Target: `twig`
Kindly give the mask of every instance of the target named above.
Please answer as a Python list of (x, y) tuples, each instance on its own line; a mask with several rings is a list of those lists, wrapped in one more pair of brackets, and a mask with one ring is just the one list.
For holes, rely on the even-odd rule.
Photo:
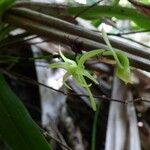
[(64, 144), (60, 141), (54, 137), (52, 136), (46, 131), (41, 128), (40, 129), (45, 137), (49, 139), (49, 140), (53, 140), (68, 150), (73, 150), (71, 148)]
[(125, 37), (121, 35), (120, 37), (124, 39), (128, 40), (135, 43), (145, 47), (150, 48), (150, 46), (147, 45), (137, 41), (130, 38)]
[[(131, 41), (138, 44), (148, 48), (150, 48), (150, 46), (149, 46), (137, 41), (130, 38), (125, 37), (122, 35), (136, 34), (137, 33), (150, 32), (150, 30), (144, 30), (142, 31), (129, 32), (125, 33), (119, 33), (115, 34), (111, 33), (107, 33), (107, 35), (112, 36), (117, 36), (124, 39)], [(91, 30), (95, 32), (100, 32), (101, 34), (101, 31), (95, 30)]]
[(100, 0), (96, 2), (90, 6), (84, 9), (74, 16), (74, 20), (75, 19), (81, 15), (85, 12), (92, 8), (104, 0)]
[(11, 72), (11, 73), (3, 69), (0, 69), (0, 73), (1, 72), (11, 78), (15, 80), (19, 80), (27, 83), (39, 86), (43, 86), (44, 87), (52, 90), (63, 94), (66, 95), (68, 95), (66, 93), (60, 90), (57, 90), (53, 88), (42, 83), (36, 81), (32, 79), (17, 73), (12, 72), (14, 73)]
[[(55, 89), (42, 83), (36, 81), (32, 79), (17, 73), (11, 72), (11, 73), (3, 69), (0, 69), (0, 72), (4, 74), (13, 79), (18, 81), (18, 80), (31, 84), (39, 86), (39, 85), (49, 89), (67, 96), (68, 95), (72, 95), (81, 97), (85, 97), (89, 98), (89, 95), (83, 94), (72, 93), (72, 92), (67, 93), (63, 91)], [(118, 102), (124, 104), (132, 103), (141, 102), (146, 102), (150, 103), (150, 100), (143, 98), (142, 97), (134, 99), (128, 100), (124, 100), (124, 101), (122, 100), (110, 98), (104, 95), (100, 96), (101, 95), (93, 95), (94, 98), (99, 98), (103, 100), (110, 101)]]
[(108, 33), (108, 35), (117, 36), (125, 35), (134, 34), (148, 32), (150, 32), (150, 28), (149, 30), (144, 30), (138, 31), (134, 31), (122, 33), (118, 33), (116, 34), (112, 33)]
[[(53, 40), (61, 42), (65, 44), (68, 44), (66, 37), (69, 37), (71, 41), (73, 41), (80, 37), (78, 40), (83, 46), (86, 51), (93, 49), (99, 49), (97, 48), (104, 49), (108, 49), (102, 37), (98, 34), (78, 26), (72, 24), (51, 16), (44, 15), (40, 13), (26, 9), (20, 8), (16, 8), (18, 9), (13, 9), (9, 12), (5, 13), (4, 20), (9, 23), (14, 24), (27, 30), (43, 36), (51, 38)], [(126, 42), (121, 42), (115, 39), (110, 38), (110, 41), (113, 47), (121, 50), (127, 52), (127, 55), (132, 62), (132, 65), (148, 71), (150, 68), (149, 56), (149, 52), (140, 48), (136, 48), (130, 45), (127, 45)], [(130, 53), (134, 54), (134, 56), (144, 57), (142, 58), (148, 59), (148, 61), (144, 60), (139, 59), (141, 58), (135, 59), (129, 55)]]
[[(24, 32), (26, 33), (22, 33), (17, 35), (12, 36), (12, 35), (9, 37), (1, 41), (0, 46), (1, 49), (5, 47), (7, 47), (13, 44), (19, 43), (22, 42), (29, 41), (38, 37), (38, 35), (35, 35), (31, 37), (30, 38), (31, 34), (32, 33)], [(26, 38), (28, 39), (23, 39)]]

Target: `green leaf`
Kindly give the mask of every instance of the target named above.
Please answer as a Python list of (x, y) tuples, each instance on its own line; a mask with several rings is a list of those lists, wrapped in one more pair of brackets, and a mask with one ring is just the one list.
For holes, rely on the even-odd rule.
[(92, 21), (91, 24), (95, 26), (97, 28), (102, 22), (103, 21), (99, 18), (100, 19), (94, 19), (90, 21)]
[(7, 26), (7, 28), (5, 24), (1, 22), (2, 19), (1, 18), (3, 14), (6, 10), (12, 6), (12, 4), (17, 0), (0, 0), (0, 41), (4, 39), (7, 35), (11, 29), (11, 27)]
[(41, 133), (40, 130), (36, 124), (32, 119), (24, 106), (20, 100), (13, 92), (9, 87), (4, 79), (4, 78), (1, 74), (0, 76), (0, 135), (7, 143), (13, 150), (51, 150), (51, 148), (50, 146)]
[(95, 6), (90, 9), (88, 9), (87, 10), (88, 6), (70, 7), (68, 7), (66, 11), (66, 13), (70, 14), (75, 15), (82, 11), (83, 9), (87, 9), (84, 13), (80, 15), (80, 17), (91, 20), (96, 19), (103, 17), (114, 17), (118, 19), (126, 19), (134, 21), (137, 25), (143, 28), (148, 29), (150, 28), (150, 21), (148, 17), (142, 14), (135, 9), (126, 7), (122, 7), (118, 5), (116, 6)]
[(12, 6), (12, 4), (17, 0), (0, 0), (0, 17), (4, 12), (5, 11)]
[(112, 0), (112, 5), (114, 6), (118, 5), (120, 0)]

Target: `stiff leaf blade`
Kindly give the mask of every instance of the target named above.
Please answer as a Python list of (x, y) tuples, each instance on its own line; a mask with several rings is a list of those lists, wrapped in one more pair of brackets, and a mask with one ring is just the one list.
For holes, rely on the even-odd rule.
[(3, 12), (4, 14), (4, 10), (5, 11), (17, 0), (0, 0), (0, 16), (1, 16)]
[(24, 106), (20, 100), (13, 92), (9, 87), (6, 82), (3, 76), (1, 74), (0, 77), (0, 136), (4, 139), (2, 140), (6, 141), (9, 146), (14, 150), (51, 150), (51, 148), (50, 146), (41, 133), (39, 128), (38, 127), (32, 119)]

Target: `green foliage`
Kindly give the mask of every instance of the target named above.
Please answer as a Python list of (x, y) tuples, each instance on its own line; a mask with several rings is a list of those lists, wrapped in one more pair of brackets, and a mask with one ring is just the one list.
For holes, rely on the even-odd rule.
[[(36, 124), (32, 119), (24, 106), (21, 102), (20, 100), (13, 92), (9, 87), (5, 81), (2, 75), (0, 73), (0, 137), (8, 144), (11, 149), (16, 150), (39, 150), (43, 149), (46, 150), (50, 150), (51, 148), (50, 146), (41, 133), (40, 130)], [(0, 22), (0, 45), (4, 43), (1, 42), (6, 38), (8, 34), (13, 28), (9, 25)], [(9, 8), (13, 5), (12, 4), (17, 0), (0, 0), (0, 18), (4, 12)], [(0, 60), (4, 61), (14, 62), (17, 63), (19, 59), (12, 56), (6, 56), (8, 55), (4, 56), (0, 56)]]
[(91, 23), (93, 24), (91, 25), (95, 25), (93, 26), (98, 27), (102, 22), (102, 20), (98, 19), (93, 19)]
[(10, 31), (11, 27), (10, 26), (3, 23), (1, 21), (2, 14), (9, 8), (13, 5), (12, 4), (17, 0), (0, 0), (0, 41), (5, 38), (9, 31)]
[(116, 4), (117, 6), (120, 0), (112, 0), (112, 5), (114, 5), (115, 6)]
[(137, 2), (143, 2), (141, 3), (149, 4), (150, 2), (150, 0), (140, 0)]
[(73, 7), (69, 7), (67, 8), (68, 14), (76, 15), (84, 9), (87, 9), (86, 11), (80, 15), (80, 17), (91, 20), (96, 19), (103, 17), (114, 17), (118, 19), (126, 19), (134, 21), (138, 26), (143, 28), (148, 29), (150, 28), (150, 19), (137, 11), (136, 9), (126, 7), (122, 7), (118, 5), (116, 6), (95, 6), (90, 9), (88, 9), (87, 8), (87, 6)]
[(17, 0), (0, 0), (0, 15), (1, 17), (2, 13), (5, 13), (3, 12), (7, 10), (7, 9), (11, 7), (11, 5)]
[(5, 81), (3, 76), (1, 74), (0, 77), (0, 135), (8, 144), (13, 150), (49, 150), (51, 149), (50, 146), (45, 139), (41, 133), (38, 127), (32, 119), (24, 106), (21, 102), (20, 100), (13, 92), (9, 87)]

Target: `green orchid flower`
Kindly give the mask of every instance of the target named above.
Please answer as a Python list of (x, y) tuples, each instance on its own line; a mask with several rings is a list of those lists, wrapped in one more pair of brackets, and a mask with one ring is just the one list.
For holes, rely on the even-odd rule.
[(87, 84), (85, 77), (89, 78), (91, 80), (96, 84), (98, 84), (98, 82), (93, 77), (85, 68), (84, 64), (88, 59), (97, 55), (112, 56), (113, 56), (116, 61), (116, 75), (122, 80), (126, 83), (130, 82), (130, 68), (129, 61), (126, 55), (123, 53), (119, 51), (115, 51), (112, 47), (108, 39), (107, 35), (104, 30), (102, 30), (102, 34), (104, 39), (110, 50), (111, 51), (108, 51), (100, 49), (90, 51), (85, 53), (79, 57), (79, 56), (76, 57), (76, 61), (66, 58), (61, 51), (59, 51), (60, 55), (64, 62), (60, 62), (51, 64), (48, 66), (51, 68), (61, 68), (67, 71), (63, 77), (63, 81), (64, 85), (68, 88), (70, 88), (66, 82), (69, 77), (71, 76), (76, 82), (79, 86), (84, 88), (87, 92), (89, 96), (91, 104), (92, 107), (95, 112), (96, 110), (96, 104), (94, 98), (90, 89), (91, 84)]
[(96, 110), (96, 104), (94, 98), (90, 89), (91, 84), (87, 84), (85, 77), (89, 78), (91, 80), (96, 84), (98, 84), (98, 83), (94, 77), (85, 69), (84, 65), (85, 61), (94, 56), (99, 54), (103, 52), (103, 51), (98, 50), (94, 50), (94, 51), (87, 52), (84, 54), (79, 58), (77, 56), (76, 61), (66, 58), (61, 51), (59, 51), (60, 55), (64, 62), (60, 62), (51, 64), (48, 66), (51, 68), (61, 68), (67, 71), (63, 77), (63, 82), (66, 87), (71, 88), (67, 85), (66, 81), (68, 78), (68, 77), (72, 76), (72, 77), (76, 82), (79, 86), (83, 87), (87, 92), (89, 96), (91, 104), (92, 107), (95, 112)]

